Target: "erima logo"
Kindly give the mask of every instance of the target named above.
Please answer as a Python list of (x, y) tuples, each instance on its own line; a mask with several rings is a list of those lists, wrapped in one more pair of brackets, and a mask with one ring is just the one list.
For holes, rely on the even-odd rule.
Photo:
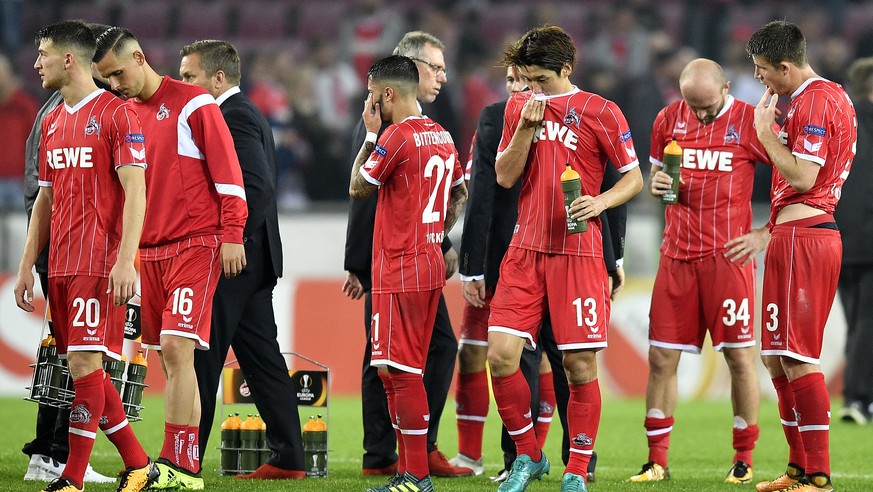
[(593, 444), (593, 440), (588, 436), (584, 433), (579, 433), (572, 439), (572, 443), (577, 446), (590, 446)]
[(686, 129), (687, 123), (688, 122), (682, 121), (678, 122), (677, 122), (674, 128), (673, 133), (676, 134), (683, 134), (687, 133)]
[(53, 134), (56, 130), (56, 123), (52, 123), (49, 128), (46, 134), (46, 136), (49, 136)]
[(99, 135), (100, 128), (96, 118), (96, 116), (91, 116), (86, 126), (84, 131), (85, 135), (89, 136), (95, 134), (95, 133)]
[(142, 161), (145, 160), (145, 149), (138, 150), (131, 148), (129, 149), (134, 159)]
[(79, 423), (86, 424), (90, 422), (92, 413), (83, 404), (79, 404), (74, 407), (70, 414), (69, 421), (72, 423)]
[(803, 143), (804, 147), (804, 149), (808, 152), (818, 152), (822, 146), (822, 142), (812, 143), (808, 141), (810, 140), (804, 139)]
[(169, 117), (170, 116), (170, 112), (168, 108), (162, 103), (159, 108), (156, 116), (159, 121), (163, 120)]

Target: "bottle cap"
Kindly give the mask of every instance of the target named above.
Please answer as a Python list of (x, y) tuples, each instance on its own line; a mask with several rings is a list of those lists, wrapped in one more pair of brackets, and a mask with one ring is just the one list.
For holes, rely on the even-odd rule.
[(566, 169), (562, 172), (561, 177), (561, 181), (569, 181), (576, 180), (580, 179), (580, 175), (571, 167), (569, 163), (566, 164)]

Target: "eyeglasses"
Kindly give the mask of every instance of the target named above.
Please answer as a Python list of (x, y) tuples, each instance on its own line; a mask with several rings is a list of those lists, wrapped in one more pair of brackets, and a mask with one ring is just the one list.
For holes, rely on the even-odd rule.
[(437, 76), (442, 75), (447, 75), (447, 69), (444, 67), (426, 61), (419, 58), (411, 57), (412, 60), (417, 61), (423, 63), (429, 67)]

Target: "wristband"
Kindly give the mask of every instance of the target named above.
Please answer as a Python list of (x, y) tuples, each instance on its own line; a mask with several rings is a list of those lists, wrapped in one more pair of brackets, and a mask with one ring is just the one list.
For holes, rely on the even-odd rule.
[(376, 143), (378, 137), (376, 133), (368, 131), (365, 138), (365, 142)]

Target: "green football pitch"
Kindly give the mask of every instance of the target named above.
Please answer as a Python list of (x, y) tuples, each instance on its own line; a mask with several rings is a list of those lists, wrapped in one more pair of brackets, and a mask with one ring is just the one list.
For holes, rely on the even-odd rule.
[[(640, 400), (608, 399), (604, 402), (602, 421), (596, 444), (599, 457), (595, 481), (588, 489), (592, 491), (754, 491), (754, 485), (729, 485), (722, 482), (732, 458), (731, 431), (732, 417), (728, 401), (681, 401), (676, 414), (676, 424), (671, 438), (670, 465), (672, 480), (653, 484), (629, 484), (622, 481), (639, 470), (647, 455), (643, 426), (644, 403)], [(363, 478), (360, 474), (362, 430), (359, 398), (332, 398), (329, 409), (329, 477), (299, 481), (251, 482), (218, 475), (218, 421), (204, 463), (205, 490), (219, 492), (278, 491), (360, 491), (384, 483), (384, 478)], [(873, 491), (873, 426), (856, 426), (833, 419), (831, 426), (831, 453), (833, 481), (837, 491)], [(20, 451), (21, 445), (33, 436), (36, 404), (5, 397), (1, 401), (5, 426), (0, 439), (0, 492), (36, 492), (44, 483), (21, 481), (28, 461)], [(761, 434), (755, 453), (755, 481), (774, 477), (784, 470), (787, 453), (774, 402), (768, 401), (762, 405), (760, 422)], [(485, 491), (497, 489), (487, 478), (503, 468), (499, 442), (499, 418), (493, 403), (485, 431), (485, 472), (484, 476), (434, 480), (437, 491)], [(132, 424), (148, 453), (158, 453), (163, 437), (163, 401), (157, 397), (146, 397), (143, 421)], [(559, 490), (563, 467), (560, 463), (560, 425), (556, 417), (545, 449), (553, 464), (551, 475), (529, 487), (530, 491)], [(108, 475), (121, 469), (121, 462), (110, 443), (102, 436), (97, 440), (91, 462), (95, 469)], [(456, 429), (451, 402), (442, 418), (440, 449), (452, 458), (457, 450)], [(86, 491), (103, 492), (115, 491), (114, 484), (87, 484)], [(254, 407), (227, 406), (223, 412), (249, 413)], [(314, 412), (311, 408), (300, 407), (303, 418)], [(833, 406), (835, 416), (841, 405), (836, 400)]]

